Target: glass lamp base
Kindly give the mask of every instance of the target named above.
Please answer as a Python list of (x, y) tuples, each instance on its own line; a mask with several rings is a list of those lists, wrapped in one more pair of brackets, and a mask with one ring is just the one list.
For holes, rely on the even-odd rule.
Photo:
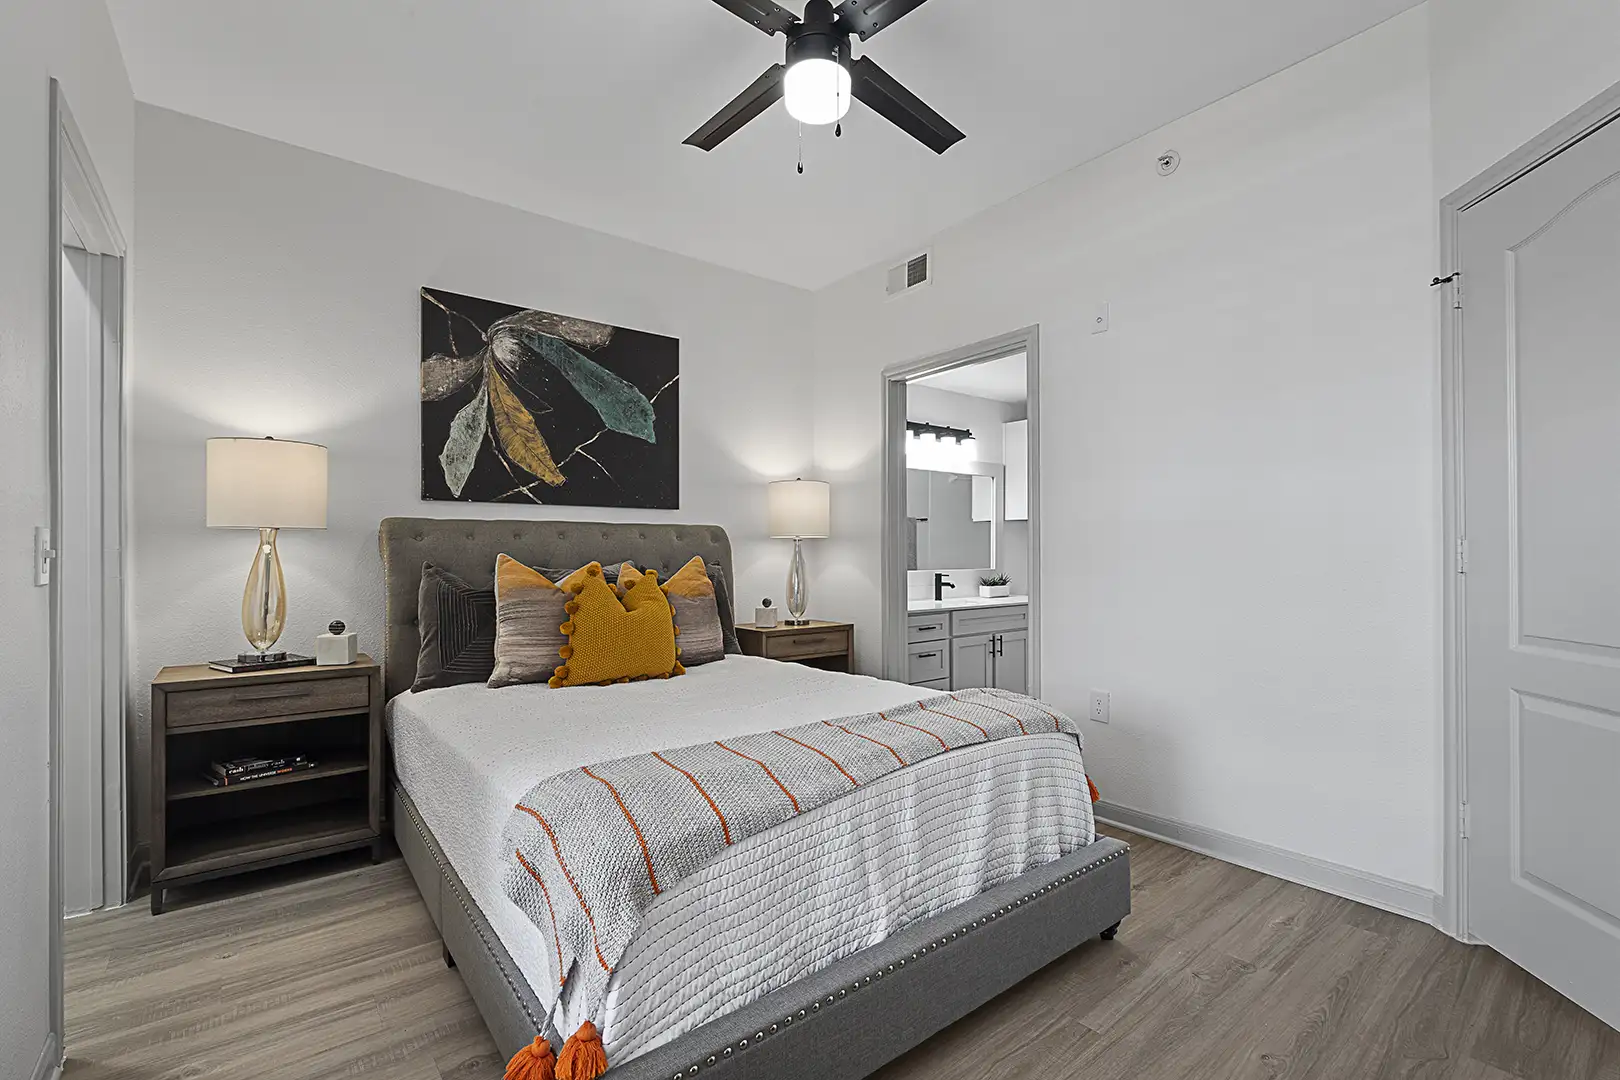
[(808, 601), (808, 589), (807, 572), (800, 539), (795, 537), (794, 550), (787, 582), (787, 610), (790, 618), (784, 620), (785, 625), (794, 626), (808, 625), (809, 621), (805, 617)]

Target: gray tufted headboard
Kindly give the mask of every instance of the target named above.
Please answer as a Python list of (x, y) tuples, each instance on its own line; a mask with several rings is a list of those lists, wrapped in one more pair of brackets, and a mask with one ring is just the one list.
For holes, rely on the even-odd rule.
[(574, 567), (596, 560), (608, 565), (624, 561), (659, 570), (666, 577), (695, 554), (722, 567), (730, 595), (736, 596), (730, 540), (723, 529), (715, 525), (641, 524), (563, 521), (386, 518), (378, 528), (386, 600), (384, 657), (386, 694), (390, 698), (411, 688), (420, 647), (417, 612), (422, 565), (428, 561), (480, 588), (491, 588), (497, 555), (504, 553), (531, 566)]

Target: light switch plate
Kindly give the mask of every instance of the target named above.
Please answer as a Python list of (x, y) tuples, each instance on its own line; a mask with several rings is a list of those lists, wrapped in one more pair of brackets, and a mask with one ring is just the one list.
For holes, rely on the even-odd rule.
[(1092, 317), (1091, 333), (1096, 334), (1109, 332), (1111, 321), (1109, 303), (1103, 302), (1095, 310)]
[(1106, 724), (1110, 722), (1110, 700), (1111, 696), (1107, 691), (1093, 690), (1090, 694), (1090, 717), (1093, 721)]

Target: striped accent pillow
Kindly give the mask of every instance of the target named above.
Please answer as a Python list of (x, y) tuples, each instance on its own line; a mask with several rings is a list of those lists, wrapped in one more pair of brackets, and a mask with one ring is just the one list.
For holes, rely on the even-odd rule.
[(495, 632), (492, 669), (486, 684), (493, 688), (532, 683), (546, 683), (562, 663), (561, 650), (569, 641), (560, 628), (565, 619), (566, 590), (585, 573), (585, 566), (573, 571), (531, 568), (503, 553), (498, 556), (495, 577)]
[(489, 677), (495, 665), (496, 601), (493, 590), (478, 590), (454, 575), (429, 563), (424, 563), (418, 597), (418, 622), (421, 643), (412, 692), (466, 683), (485, 682)]

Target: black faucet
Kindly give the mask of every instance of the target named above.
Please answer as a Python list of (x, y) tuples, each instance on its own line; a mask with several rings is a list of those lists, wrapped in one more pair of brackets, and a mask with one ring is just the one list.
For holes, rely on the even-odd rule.
[(946, 582), (944, 573), (934, 573), (934, 598), (937, 603), (943, 600), (943, 589), (947, 588), (954, 589), (957, 587), (953, 582)]

